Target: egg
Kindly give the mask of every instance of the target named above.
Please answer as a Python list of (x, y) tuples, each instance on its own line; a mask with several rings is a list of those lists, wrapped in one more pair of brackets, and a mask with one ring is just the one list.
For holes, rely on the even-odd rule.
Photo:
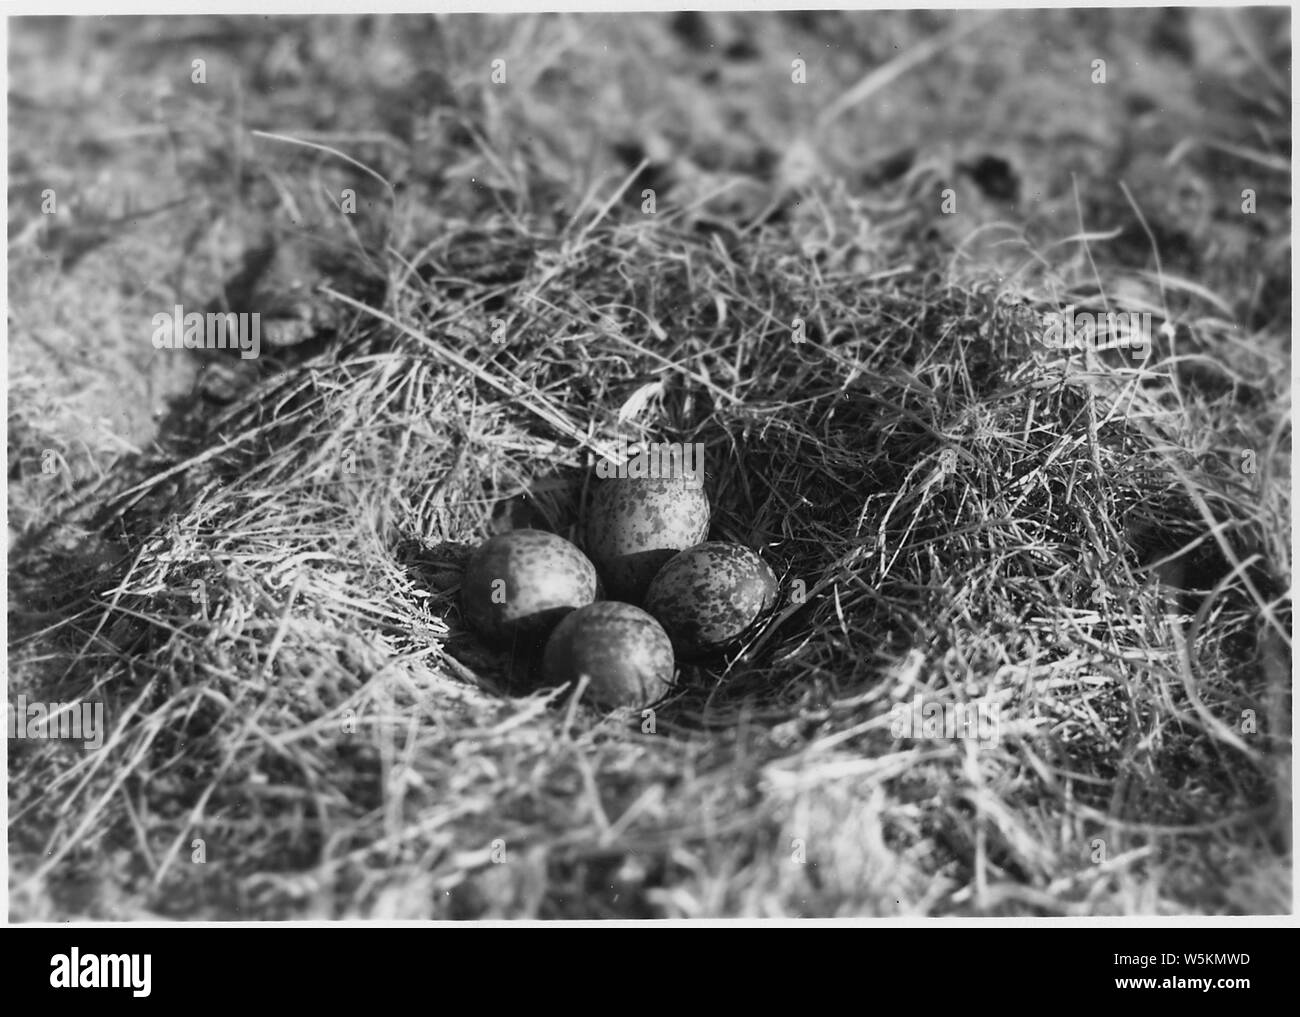
[(586, 515), (585, 550), (601, 574), (610, 598), (639, 605), (652, 578), (672, 555), (707, 538), (711, 509), (702, 485), (681, 479), (647, 478), (608, 479), (597, 484)]
[(676, 555), (654, 576), (646, 595), (645, 608), (658, 619), (669, 635), (679, 658), (695, 658), (728, 649), (744, 636), (762, 614), (775, 605), (779, 587), (773, 571), (761, 557), (749, 548), (728, 542), (715, 541), (696, 544)]
[(578, 681), (583, 674), (590, 678), (589, 694), (594, 702), (608, 706), (644, 706), (663, 697), (672, 685), (675, 664), (672, 643), (662, 627), (652, 616), (634, 605), (615, 601), (599, 601), (573, 611), (556, 626), (545, 647), (542, 663), (543, 679), (551, 684)]
[(461, 603), (465, 619), (477, 632), (491, 640), (542, 640), (566, 613), (593, 602), (598, 595), (598, 578), (593, 564), (574, 544), (555, 534), (535, 529), (519, 529), (486, 539), (470, 556), (462, 582)]

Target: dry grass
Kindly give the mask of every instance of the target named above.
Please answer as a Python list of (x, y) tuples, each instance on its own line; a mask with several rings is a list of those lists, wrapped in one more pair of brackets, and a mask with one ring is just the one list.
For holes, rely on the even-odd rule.
[[(664, 22), (564, 19), (458, 20), (429, 35), (445, 57), (442, 99), (431, 81), (384, 93), (383, 33), (316, 20), (302, 30), (307, 59), (275, 112), (229, 123), (209, 111), (209, 148), (249, 127), (349, 153), (364, 169), (319, 149), (261, 138), (238, 158), (275, 199), (273, 228), (318, 221), (315, 242), (350, 267), (317, 290), (332, 312), (321, 340), (232, 371), (236, 396), (177, 400), (158, 446), (66, 483), (77, 511), (58, 507), (30, 472), (50, 432), (11, 390), (10, 461), (30, 464), (10, 503), (26, 528), (10, 558), (11, 697), (103, 701), (111, 732), (98, 753), (55, 741), (10, 741), (11, 896), (14, 918), (477, 918), (1274, 913), (1290, 909), (1290, 308), (1260, 294), (1290, 267), (1271, 264), (1256, 287), (1221, 292), (1242, 270), (1230, 257), (1200, 267), (1171, 256), (1158, 227), (1177, 214), (1111, 199), (1149, 238), (1142, 260), (1092, 219), (1101, 200), (1059, 178), (1040, 216), (982, 247), (1001, 208), (970, 212), (960, 231), (940, 216), (928, 183), (946, 172), (941, 158), (864, 191), (834, 169), (854, 157), (845, 138), (805, 139), (815, 172), (782, 162), (733, 205), (742, 154), (712, 152), (706, 113), (675, 162), (641, 150), (620, 167), (580, 153), (640, 88), (648, 120), (689, 103), (699, 87), (647, 69), (666, 59)], [(758, 547), (783, 579), (783, 604), (743, 651), (712, 666), (682, 668), (676, 692), (650, 714), (596, 711), (567, 689), (525, 689), (522, 662), (464, 632), (456, 605), (460, 566), (471, 545), (502, 526), (533, 524), (574, 535), (593, 458), (618, 435), (703, 442), (716, 537)], [(1044, 313), (1102, 303), (1152, 311), (1171, 327), (1145, 362), (1051, 350), (1042, 343)], [(890, 710), (919, 696), (927, 702), (997, 704), (997, 739), (896, 738)], [(330, 88), (378, 97), (342, 119), (375, 124), (367, 135), (326, 136), (315, 74), (333, 49), (370, 54)], [(647, 49), (588, 112), (591, 128), (554, 122), (640, 39)], [(472, 75), (485, 53), (525, 69), (506, 99)], [(374, 216), (354, 231), (320, 196), (355, 186)], [(606, 61), (564, 64), (582, 39), (610, 39)], [(813, 99), (762, 99), (763, 116), (795, 120)], [(908, 46), (929, 36), (928, 16), (888, 22)], [(1277, 248), (1288, 225), (1273, 223), (1248, 243)], [(660, 213), (641, 214), (643, 185), (662, 191)], [(243, 193), (232, 222), (253, 222), (257, 199)], [(782, 26), (754, 20), (760, 49)], [(410, 98), (410, 120), (393, 115), (394, 94)], [(958, 68), (980, 58), (957, 46)]]

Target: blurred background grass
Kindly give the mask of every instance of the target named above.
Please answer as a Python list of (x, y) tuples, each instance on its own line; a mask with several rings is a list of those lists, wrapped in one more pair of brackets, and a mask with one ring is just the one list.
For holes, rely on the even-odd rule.
[[(209, 304), (266, 237), (339, 233), (338, 192), (350, 183), (360, 191), (356, 228), (372, 243), (418, 235), (451, 216), (470, 221), (514, 207), (548, 210), (562, 223), (592, 188), (650, 159), (638, 184), (655, 184), (660, 201), (744, 222), (784, 188), (812, 177), (831, 181), (873, 211), (921, 205), (961, 266), (977, 274), (1024, 265), (1028, 245), (1042, 247), (1079, 230), (1122, 232), (1094, 250), (1096, 261), (1130, 270), (1153, 267), (1151, 244), (1119, 184), (1127, 186), (1157, 242), (1164, 269), (1220, 294), (1248, 328), (1289, 330), (1289, 123), (1285, 104), (1290, 14), (1282, 8), (946, 12), (681, 13), (633, 16), (15, 18), (10, 37), (10, 375), (21, 406), (39, 405), (62, 440), (108, 457), (148, 441), (169, 397), (188, 391), (196, 365), (183, 358), (156, 357), (141, 336), (158, 306)], [(818, 130), (817, 117), (868, 75), (954, 27), (971, 30)], [(338, 147), (379, 172), (408, 203), (397, 222), (385, 187), (334, 157), (251, 135), (257, 129)], [(957, 215), (939, 215), (940, 191), (959, 188)], [(48, 187), (57, 194), (59, 214), (42, 216), (41, 195)], [(489, 81), (494, 59), (506, 60), (508, 88)], [(1258, 214), (1240, 214), (1244, 187), (1257, 192)], [(790, 81), (794, 59), (807, 60), (807, 85)], [(207, 84), (191, 83), (191, 62), (206, 60)], [(1094, 83), (1094, 60), (1105, 60), (1105, 84)], [(1009, 223), (1012, 230), (976, 231), (989, 222)]]

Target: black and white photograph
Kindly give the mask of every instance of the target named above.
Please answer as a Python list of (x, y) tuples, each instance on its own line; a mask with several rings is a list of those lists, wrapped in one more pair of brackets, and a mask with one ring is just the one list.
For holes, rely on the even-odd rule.
[[(7, 920), (10, 925), (266, 923), (775, 924), (1294, 917), (1292, 771), (1292, 18), (1289, 6), (906, 9), (380, 10), (340, 7), (307, 12), (17, 13), (7, 17)], [(1152, 974), (1117, 954), (1111, 975)]]

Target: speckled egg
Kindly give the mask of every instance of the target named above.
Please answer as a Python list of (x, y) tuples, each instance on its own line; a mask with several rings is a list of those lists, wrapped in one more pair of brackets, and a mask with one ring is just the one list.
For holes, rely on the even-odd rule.
[(678, 657), (688, 659), (726, 650), (740, 639), (762, 614), (775, 605), (778, 595), (778, 583), (773, 571), (758, 554), (746, 547), (728, 542), (713, 541), (697, 544), (676, 555), (654, 576), (646, 595), (646, 609), (659, 620), (669, 635)]
[(484, 542), (470, 556), (462, 583), (461, 601), (464, 617), (477, 632), (491, 640), (542, 640), (568, 612), (593, 602), (598, 594), (597, 574), (592, 563), (575, 545), (553, 533), (531, 529), (520, 529), (497, 535)]
[(586, 551), (601, 574), (609, 597), (639, 605), (652, 578), (672, 555), (707, 538), (711, 509), (702, 485), (678, 479), (630, 478), (606, 480), (596, 485), (586, 515), (585, 541)]
[(607, 706), (644, 706), (663, 697), (669, 689), (674, 676), (674, 656), (671, 641), (659, 623), (646, 612), (630, 604), (614, 601), (600, 601), (571, 612), (557, 626), (546, 644), (542, 664), (543, 678), (552, 685), (577, 681), (584, 673), (590, 680), (588, 694), (594, 702)]

